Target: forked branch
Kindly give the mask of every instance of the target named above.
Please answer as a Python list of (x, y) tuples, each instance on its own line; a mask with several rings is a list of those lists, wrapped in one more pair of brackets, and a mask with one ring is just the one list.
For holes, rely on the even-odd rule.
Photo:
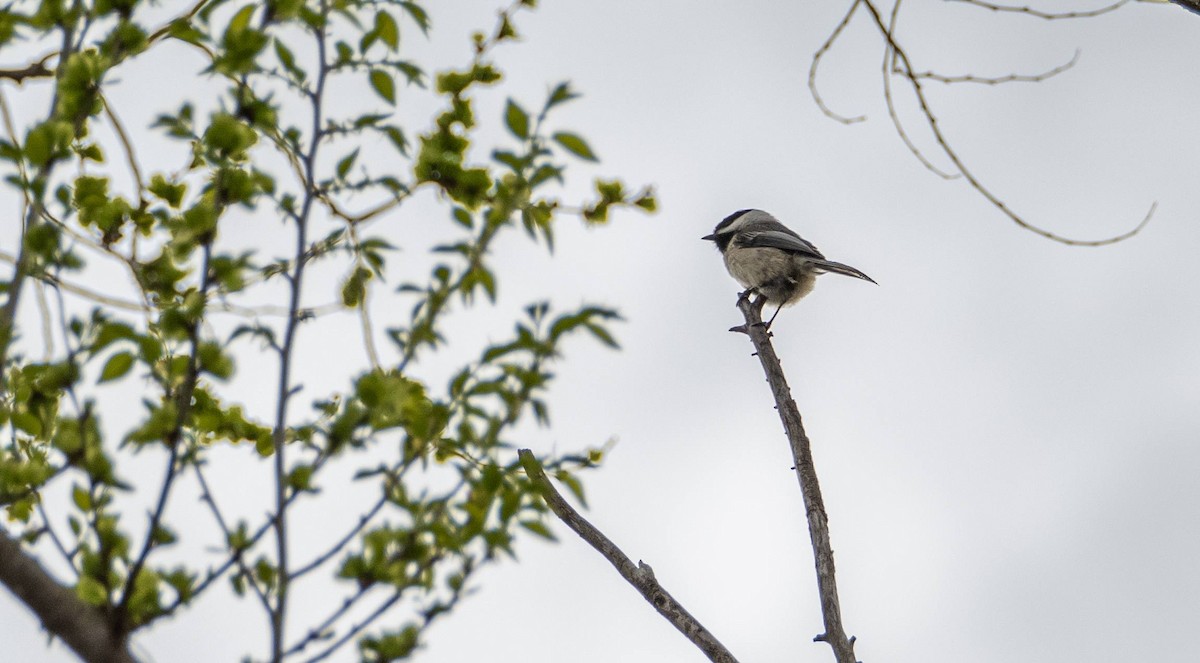
[[(1006, 201), (984, 184), (966, 164), (944, 133), (925, 93), (923, 82), (931, 80), (946, 83), (976, 83), (992, 85), (1016, 82), (1038, 82), (1059, 74), (1073, 66), (1076, 59), (1042, 73), (1033, 75), (1017, 74), (989, 77), (970, 75), (949, 76), (932, 71), (917, 71), (896, 35), (896, 19), (903, 0), (894, 0), (890, 20), (885, 20), (874, 0), (852, 0), (849, 9), (814, 55), (809, 72), (809, 87), (815, 101), (827, 116), (842, 123), (858, 122), (862, 117), (847, 118), (831, 111), (820, 95), (816, 85), (817, 67), (843, 32), (860, 4), (864, 7), (884, 41), (883, 73), (884, 95), (889, 114), (899, 136), (914, 155), (927, 169), (946, 179), (961, 177), (978, 193), (1020, 227), (1053, 241), (1073, 246), (1099, 246), (1120, 242), (1137, 234), (1147, 225), (1155, 210), (1154, 204), (1138, 224), (1126, 232), (1096, 240), (1075, 239), (1054, 233), (1030, 221), (1012, 209)], [(937, 144), (938, 149), (950, 162), (950, 168), (938, 168), (910, 139), (895, 108), (891, 83), (892, 76), (898, 76), (907, 83), (917, 101), (920, 114)], [(1089, 11), (1045, 12), (1028, 7), (1000, 5), (980, 0), (955, 0), (961, 3), (999, 12), (1011, 12), (1049, 20), (1093, 17), (1119, 9), (1132, 0), (1119, 0), (1098, 9)], [(1184, 7), (1200, 0), (1182, 0)]]
[(18, 541), (9, 537), (4, 530), (0, 528), (0, 582), (23, 602), (35, 614), (51, 637), (58, 637), (83, 660), (96, 663), (136, 663), (122, 638), (115, 634), (109, 621), (101, 611), (79, 599), (74, 590), (60, 584), (35, 560), (23, 551)]

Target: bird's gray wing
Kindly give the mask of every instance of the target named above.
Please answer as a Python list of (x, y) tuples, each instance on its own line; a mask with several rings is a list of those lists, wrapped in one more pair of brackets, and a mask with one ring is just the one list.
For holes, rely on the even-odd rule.
[(749, 233), (738, 243), (742, 246), (753, 248), (775, 248), (794, 253), (802, 254), (820, 259), (825, 258), (814, 245), (795, 234), (774, 230)]

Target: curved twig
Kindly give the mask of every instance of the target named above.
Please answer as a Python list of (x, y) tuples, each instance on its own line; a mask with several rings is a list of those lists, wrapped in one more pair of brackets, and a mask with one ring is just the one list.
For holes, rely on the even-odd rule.
[(1022, 14), (1033, 17), (1049, 20), (1084, 18), (1093, 17), (1115, 11), (1132, 0), (1120, 0), (1112, 4), (1094, 10), (1061, 12), (1048, 12), (1025, 6), (1017, 6), (999, 5), (981, 0), (946, 0), (950, 2), (957, 2), (978, 7), (996, 12), (1004, 12)]
[[(208, 506), (227, 544), (231, 539), (233, 531), (228, 524), (216, 502), (215, 497), (204, 475), (200, 463), (193, 463), (191, 467), (201, 489), (201, 495), (200, 500)], [(249, 584), (261, 604), (268, 610), (270, 609), (268, 597), (258, 583), (254, 581), (255, 576), (252, 570), (247, 567), (242, 555), (238, 554), (233, 557), (235, 563), (242, 574), (250, 580)]]
[(1072, 246), (1102, 246), (1122, 241), (1139, 233), (1148, 224), (1158, 204), (1152, 204), (1146, 215), (1133, 229), (1115, 236), (1096, 240), (1082, 240), (1069, 238), (1044, 229), (1025, 220), (989, 189), (972, 173), (952, 147), (939, 127), (936, 115), (932, 112), (924, 93), (921, 80), (915, 76), (913, 67), (906, 53), (896, 40), (872, 0), (857, 0), (866, 6), (880, 32), (902, 66), (903, 76), (908, 80), (931, 130), (939, 146), (970, 185), (994, 206), (1020, 227), (1048, 239)]
[(845, 15), (822, 45), (814, 54), (810, 67), (808, 78), (808, 86), (811, 94), (820, 109), (827, 117), (844, 124), (850, 124), (864, 121), (868, 118), (864, 115), (849, 117), (843, 116), (831, 110), (825, 103), (818, 90), (816, 82), (817, 71), (824, 55), (832, 46), (851, 19), (859, 4), (859, 0), (854, 0)]
[[(971, 83), (989, 85), (999, 85), (1014, 82), (1040, 82), (1056, 76), (1074, 67), (1078, 62), (1081, 51), (1076, 49), (1071, 59), (1066, 63), (1040, 73), (1031, 75), (1012, 74), (996, 77), (982, 77), (969, 74), (957, 76), (947, 76), (931, 71), (912, 73), (913, 77), (932, 80), (947, 84), (964, 83)], [(893, 68), (892, 73), (906, 75), (904, 71), (898, 68)]]
[(134, 150), (132, 142), (115, 112), (112, 108), (107, 96), (100, 92), (99, 96), (105, 113), (111, 124), (121, 144), (137, 190), (139, 201), (144, 201), (145, 193), (142, 176)]
[[(891, 72), (896, 69), (895, 60), (896, 54), (890, 43), (885, 46), (882, 67), (884, 95), (885, 103), (889, 117), (898, 135), (909, 150), (922, 164), (925, 168), (942, 178), (947, 180), (959, 178), (963, 174), (948, 172), (934, 165), (915, 144), (907, 133), (896, 109), (891, 84)], [(894, 34), (895, 27), (902, 0), (895, 0), (889, 26), (889, 33)]]

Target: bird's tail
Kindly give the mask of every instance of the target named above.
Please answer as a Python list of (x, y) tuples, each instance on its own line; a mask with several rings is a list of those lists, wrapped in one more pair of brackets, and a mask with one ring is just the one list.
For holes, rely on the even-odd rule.
[(857, 269), (848, 265), (836, 262), (825, 260), (813, 260), (814, 266), (823, 271), (836, 273), (861, 279), (874, 283), (877, 283), (864, 273)]

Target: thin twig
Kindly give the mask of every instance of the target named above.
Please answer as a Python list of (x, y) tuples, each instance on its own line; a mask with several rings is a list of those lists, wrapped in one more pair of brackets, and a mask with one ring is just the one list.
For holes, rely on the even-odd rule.
[[(4, 127), (10, 143), (15, 146), (20, 147), (21, 143), (17, 135), (10, 108), (2, 88), (0, 88), (0, 116), (3, 120)], [(21, 190), (24, 206), (21, 213), (22, 218), (26, 218), (28, 209), (32, 204), (29, 188), (22, 185)], [(16, 164), (20, 182), (27, 183), (29, 180), (23, 159), (17, 159)]]
[(736, 663), (735, 657), (673, 597), (657, 581), (650, 566), (640, 561), (636, 565), (609, 539), (579, 514), (557, 491), (548, 479), (536, 457), (527, 449), (519, 449), (518, 454), (526, 473), (553, 512), (571, 529), (609, 561), (623, 578), (628, 582), (664, 617), (704, 653), (711, 661), (725, 663)]
[(54, 76), (54, 71), (46, 66), (46, 62), (58, 53), (52, 53), (45, 56), (37, 62), (19, 69), (6, 69), (0, 70), (0, 79), (8, 79), (20, 84), (25, 80), (31, 78), (48, 78)]
[(355, 637), (389, 609), (403, 597), (403, 593), (398, 590), (382, 603), (364, 619), (350, 628), (345, 634), (319, 653), (305, 661), (305, 663), (316, 663), (326, 659), (344, 645)]
[(827, 53), (851, 19), (859, 4), (859, 0), (854, 0), (847, 12), (821, 47), (815, 52), (811, 63), (808, 78), (808, 86), (811, 94), (820, 109), (827, 117), (844, 124), (850, 124), (864, 121), (868, 118), (864, 115), (849, 117), (843, 116), (831, 110), (825, 103), (818, 90), (816, 82), (817, 71), (823, 57)]
[(1152, 204), (1146, 215), (1133, 229), (1118, 235), (1098, 240), (1080, 240), (1068, 238), (1046, 230), (1027, 221), (1008, 207), (1006, 203), (988, 189), (965, 165), (939, 127), (937, 118), (932, 111), (924, 94), (921, 80), (913, 75), (915, 70), (903, 48), (899, 45), (872, 0), (858, 0), (866, 6), (880, 32), (903, 66), (904, 77), (909, 81), (924, 116), (939, 146), (971, 186), (1020, 227), (1046, 238), (1071, 246), (1101, 246), (1116, 243), (1132, 237), (1142, 230), (1153, 216), (1157, 203)]
[[(54, 275), (45, 273), (35, 275), (38, 280), (59, 289), (78, 295), (96, 303), (109, 307), (137, 312), (148, 311), (148, 307), (136, 303), (109, 297), (83, 287), (65, 281)], [(11, 264), (16, 264), (16, 258), (0, 250), (0, 262), (5, 262)]]
[(303, 652), (309, 645), (322, 639), (328, 639), (336, 622), (340, 619), (364, 597), (373, 589), (378, 588), (374, 584), (362, 583), (354, 594), (343, 598), (341, 604), (324, 620), (316, 626), (312, 627), (304, 638), (284, 652), (284, 656), (293, 656)]
[[(184, 381), (175, 389), (167, 388), (175, 402), (176, 416), (172, 428), (163, 439), (168, 455), (163, 479), (141, 550), (130, 567), (123, 589), (122, 597), (116, 612), (119, 623), (118, 633), (124, 633), (136, 626), (129, 621), (129, 609), (138, 575), (145, 566), (158, 540), (158, 530), (162, 525), (169, 499), (180, 469), (180, 449), (192, 414), (193, 398), (200, 374), (200, 322), (191, 322), (188, 329), (190, 352)], [(202, 244), (202, 260), (199, 291), (204, 297), (212, 285), (211, 270), (212, 248), (211, 241)]]
[(53, 325), (49, 308), (46, 298), (46, 291), (45, 284), (41, 282), (37, 282), (34, 287), (35, 297), (35, 301), (38, 307), (42, 330), (44, 349), (45, 347), (44, 362), (50, 363), (54, 353), (54, 338), (51, 329)]
[(811, 450), (811, 443), (805, 432), (798, 408), (790, 393), (780, 362), (770, 341), (770, 336), (760, 316), (765, 297), (751, 303), (748, 291), (739, 296), (737, 305), (744, 315), (745, 325), (729, 330), (748, 334), (765, 373), (791, 449), (802, 494), (813, 551), (825, 632), (814, 637), (814, 641), (825, 641), (831, 646), (838, 663), (856, 663), (854, 652), (855, 637), (847, 637), (842, 623), (833, 554), (828, 527), (828, 519), (823, 502)]
[[(207, 504), (221, 531), (227, 545), (232, 539), (232, 533), (227, 522), (217, 504), (213, 493), (204, 475), (199, 462), (194, 462), (191, 466), (201, 488), (201, 501)], [(267, 596), (254, 580), (255, 574), (247, 567), (242, 554), (234, 554), (234, 560), (241, 573), (247, 578), (251, 580), (249, 583), (260, 602), (269, 613), (270, 608), (269, 601)], [(199, 592), (193, 591), (193, 597)]]
[(138, 162), (134, 152), (133, 144), (107, 98), (103, 93), (99, 93), (103, 108), (117, 135), (121, 144), (137, 190), (139, 201), (143, 201), (145, 196), (143, 180)]
[[(891, 84), (891, 71), (896, 67), (893, 61), (896, 56), (894, 50), (888, 44), (884, 50), (882, 73), (885, 103), (889, 117), (898, 135), (909, 150), (922, 164), (926, 169), (944, 179), (953, 179), (961, 177), (961, 173), (950, 173), (938, 167), (931, 162), (910, 138), (900, 118), (895, 105)], [(891, 16), (889, 32), (893, 34), (902, 0), (895, 0)]]
[[(356, 537), (383, 508), (388, 503), (390, 486), (385, 486), (383, 493), (376, 501), (368, 511), (360, 515), (358, 522), (353, 526), (332, 546), (309, 562), (292, 572), (291, 579), (296, 580), (319, 567), (337, 554)], [(412, 464), (406, 462), (403, 467), (399, 469), (399, 476), (403, 475)]]
[[(198, 595), (208, 588), (213, 582), (222, 577), (232, 567), (241, 563), (240, 557), (247, 551), (255, 547), (264, 536), (274, 528), (275, 520), (272, 516), (268, 516), (253, 533), (248, 536), (244, 547), (231, 552), (219, 566), (208, 571), (204, 579), (193, 590), (193, 596)], [(183, 603), (177, 596), (175, 601), (162, 611), (165, 613), (171, 613)], [(315, 474), (329, 457), (321, 456), (313, 465)], [(292, 492), (287, 496), (286, 505), (290, 505), (301, 493), (297, 492)]]
[(950, 2), (957, 2), (978, 7), (996, 12), (1002, 12), (1015, 13), (1048, 20), (1087, 18), (1098, 16), (1114, 11), (1127, 4), (1131, 0), (1120, 0), (1112, 4), (1094, 10), (1061, 12), (1048, 12), (1025, 6), (1013, 6), (993, 4), (984, 0), (946, 0)]
[[(932, 80), (948, 84), (963, 83), (970, 83), (990, 85), (998, 85), (1013, 82), (1040, 82), (1058, 75), (1074, 67), (1077, 63), (1081, 54), (1080, 50), (1076, 49), (1073, 56), (1068, 62), (1041, 73), (1032, 75), (1012, 74), (995, 77), (982, 77), (969, 74), (957, 76), (949, 76), (930, 71), (913, 73), (913, 77)], [(891, 73), (907, 75), (901, 68), (894, 68)]]
[(302, 287), (307, 261), (310, 213), (317, 198), (317, 156), (323, 137), (325, 85), (330, 73), (330, 64), (327, 57), (328, 2), (322, 0), (319, 13), (321, 20), (312, 30), (316, 45), (318, 70), (314, 89), (310, 97), (312, 111), (311, 134), (308, 149), (304, 156), (304, 197), (301, 209), (296, 218), (296, 237), (295, 262), (289, 277), (290, 283), (289, 312), (281, 345), (277, 400), (273, 436), (275, 499), (274, 523), (278, 577), (275, 608), (270, 611), (272, 662), (281, 663), (286, 646), (286, 623), (290, 580), (287, 519), (288, 495), (286, 455), (288, 404), (294, 392), (291, 382), (292, 359), (300, 322)]

